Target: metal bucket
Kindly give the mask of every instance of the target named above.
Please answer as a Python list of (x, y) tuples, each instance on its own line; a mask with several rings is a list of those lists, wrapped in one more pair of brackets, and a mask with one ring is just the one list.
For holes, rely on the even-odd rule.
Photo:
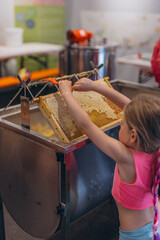
[[(60, 72), (61, 76), (69, 74), (72, 74), (90, 70), (92, 69), (90, 62), (91, 61), (95, 64), (93, 65), (98, 65), (102, 64), (104, 65), (99, 71), (100, 76), (101, 74), (101, 78), (109, 76), (110, 79), (114, 79), (115, 65), (115, 55), (117, 44), (115, 43), (107, 43), (109, 44), (101, 45), (95, 45), (85, 46), (76, 44), (72, 44), (64, 45), (64, 49), (60, 52)], [(100, 78), (99, 76), (95, 76), (96, 80)], [(91, 78), (94, 79), (94, 77)]]

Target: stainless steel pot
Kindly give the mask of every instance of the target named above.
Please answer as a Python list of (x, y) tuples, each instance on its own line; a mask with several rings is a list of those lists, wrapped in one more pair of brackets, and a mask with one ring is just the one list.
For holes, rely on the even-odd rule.
[[(100, 74), (102, 78), (108, 75), (110, 79), (114, 79), (115, 65), (114, 60), (115, 62), (115, 56), (117, 45), (117, 43), (111, 42), (111, 43), (99, 45), (93, 45), (85, 46), (77, 44), (69, 44), (64, 45), (64, 49), (60, 52), (60, 72), (61, 76), (64, 75), (70, 74), (77, 73), (90, 70), (92, 69), (90, 62), (91, 61), (96, 65), (104, 64), (103, 65), (105, 66), (99, 70), (99, 74)], [(96, 76), (96, 79), (99, 79), (101, 77)]]

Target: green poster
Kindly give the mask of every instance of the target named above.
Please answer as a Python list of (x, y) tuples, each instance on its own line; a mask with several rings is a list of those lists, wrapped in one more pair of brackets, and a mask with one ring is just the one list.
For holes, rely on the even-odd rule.
[[(32, 5), (27, 6), (21, 5), (23, 6), (15, 6), (15, 23), (16, 27), (20, 27), (24, 29), (23, 42), (33, 42), (50, 43), (57, 44), (59, 45), (64, 43), (65, 37), (65, 6), (63, 5)], [(49, 56), (49, 68), (52, 67), (57, 67), (58, 61), (58, 60), (57, 56)], [(30, 60), (31, 70), (38, 70), (36, 69), (41, 67), (40, 66), (36, 66), (33, 60)], [(25, 60), (25, 62), (28, 61), (28, 60)]]
[(22, 27), (24, 30), (24, 42), (40, 42), (51, 43), (60, 44), (64, 42), (65, 31), (64, 20), (65, 12), (64, 14), (65, 8), (65, 7), (61, 5), (47, 5), (43, 6), (15, 6), (16, 26), (17, 27)]

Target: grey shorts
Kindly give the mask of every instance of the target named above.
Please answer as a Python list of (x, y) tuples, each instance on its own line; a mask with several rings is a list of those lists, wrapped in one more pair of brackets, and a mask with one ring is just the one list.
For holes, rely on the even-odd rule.
[(120, 229), (119, 230), (119, 240), (153, 240), (153, 232), (152, 228), (153, 222), (150, 223), (136, 230), (132, 231), (124, 231)]

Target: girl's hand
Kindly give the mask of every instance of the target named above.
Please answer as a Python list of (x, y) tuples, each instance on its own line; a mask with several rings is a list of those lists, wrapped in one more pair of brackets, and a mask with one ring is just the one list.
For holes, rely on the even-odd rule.
[(82, 78), (76, 82), (73, 86), (73, 89), (77, 91), (88, 91), (92, 90), (92, 87), (94, 83), (95, 82), (87, 78)]
[(66, 80), (63, 80), (59, 81), (59, 89), (62, 96), (65, 97), (67, 95), (72, 93), (72, 85), (71, 81)]

